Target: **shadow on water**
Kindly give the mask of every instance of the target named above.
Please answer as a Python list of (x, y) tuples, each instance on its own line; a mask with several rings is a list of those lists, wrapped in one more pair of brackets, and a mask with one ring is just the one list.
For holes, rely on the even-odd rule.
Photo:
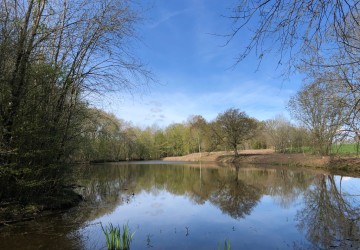
[(355, 178), (334, 176), (324, 173), (305, 170), (280, 168), (238, 167), (231, 166), (223, 167), (205, 164), (172, 164), (161, 162), (140, 162), (142, 163), (100, 164), (79, 167), (77, 174), (79, 187), (77, 191), (85, 198), (85, 202), (78, 207), (59, 215), (40, 218), (35, 221), (21, 223), (0, 229), (0, 249), (102, 249), (105, 245), (99, 222), (118, 224), (128, 223), (136, 233), (133, 244), (133, 249), (142, 249), (148, 247), (155, 249), (216, 249), (219, 242), (229, 239), (233, 249), (324, 249), (333, 248), (338, 249), (359, 248), (360, 212), (360, 180)]

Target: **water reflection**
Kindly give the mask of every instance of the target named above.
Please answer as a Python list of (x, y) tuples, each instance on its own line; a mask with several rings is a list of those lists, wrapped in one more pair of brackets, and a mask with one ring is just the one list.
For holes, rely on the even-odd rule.
[(206, 167), (202, 166), (202, 175), (200, 175), (200, 169), (198, 165), (169, 165), (163, 164), (159, 165), (155, 164), (142, 165), (124, 164), (121, 165), (110, 164), (104, 165), (91, 166), (84, 170), (79, 177), (81, 184), (84, 188), (80, 190), (81, 194), (85, 197), (87, 201), (94, 205), (96, 204), (109, 210), (107, 212), (119, 205), (130, 202), (132, 196), (142, 191), (151, 192), (164, 189), (173, 194), (190, 197), (196, 204), (203, 204), (207, 201), (210, 201), (218, 206), (235, 218), (240, 218), (251, 212), (251, 208), (256, 205), (262, 195), (270, 195), (277, 199), (279, 203), (283, 207), (287, 207), (297, 199), (311, 184), (314, 178), (314, 174), (310, 172), (296, 171), (291, 171), (283, 169), (273, 169), (229, 167), (228, 168)]
[(359, 196), (360, 187), (356, 181), (357, 185), (350, 190), (342, 191), (343, 181), (343, 177), (339, 177), (337, 182), (335, 177), (331, 175), (318, 175), (310, 188), (306, 192), (304, 200), (305, 205), (304, 209), (300, 210), (297, 215), (298, 227), (305, 232), (306, 236), (313, 244), (323, 248), (352, 249), (360, 249), (360, 209)]
[(79, 191), (87, 200), (81, 206), (66, 213), (12, 226), (1, 228), (0, 249), (46, 249), (50, 246), (54, 249), (99, 249), (104, 247), (105, 243), (99, 224), (108, 222), (123, 224), (127, 222), (136, 233), (132, 249), (144, 249), (148, 247), (155, 249), (216, 249), (219, 243), (229, 238), (233, 249), (327, 249), (331, 248), (340, 249), (359, 248), (360, 212), (359, 207), (360, 181), (355, 178), (349, 179), (307, 170), (275, 168), (235, 167), (222, 167), (192, 164), (188, 165), (156, 163), (124, 164), (105, 164), (81, 167), (77, 174)]
[(236, 168), (235, 175), (231, 174), (227, 176), (223, 176), (223, 178), (218, 180), (218, 186), (215, 190), (210, 190), (207, 194), (209, 201), (219, 207), (223, 212), (228, 214), (232, 217), (236, 219), (242, 218), (250, 214), (253, 207), (257, 204), (260, 199), (261, 195), (260, 189), (253, 185), (247, 183), (239, 178), (239, 168)]

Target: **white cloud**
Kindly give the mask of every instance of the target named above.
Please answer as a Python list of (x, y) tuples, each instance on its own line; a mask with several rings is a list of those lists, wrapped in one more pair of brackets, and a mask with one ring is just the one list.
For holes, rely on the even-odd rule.
[(159, 17), (155, 20), (147, 25), (147, 27), (152, 29), (156, 28), (162, 24), (177, 16), (182, 14), (190, 10), (186, 9), (182, 9), (184, 10), (172, 11), (166, 11), (162, 13), (160, 17)]
[(250, 81), (239, 84), (234, 84), (228, 87), (224, 84), (223, 90), (189, 92), (185, 90), (181, 92), (167, 92), (155, 91), (146, 96), (139, 98), (132, 96), (124, 96), (124, 99), (119, 100), (113, 95), (108, 96), (107, 101), (111, 100), (111, 104), (103, 105), (105, 110), (113, 113), (124, 120), (130, 121), (139, 126), (149, 126), (156, 123), (161, 126), (166, 126), (171, 123), (182, 122), (186, 120), (190, 115), (201, 115), (209, 121), (215, 119), (218, 114), (229, 108), (234, 107), (246, 112), (247, 114), (260, 120), (268, 119), (273, 117), (277, 114), (286, 112), (285, 105), (289, 97), (295, 92), (290, 89), (276, 87), (268, 83), (264, 84), (254, 81)]
[(269, 75), (273, 75), (277, 64), (273, 62), (273, 57), (263, 61), (261, 72), (255, 72), (258, 65), (257, 58), (252, 58), (237, 65), (235, 70), (225, 70), (233, 65), (235, 56), (241, 48), (241, 44), (235, 43), (222, 47), (224, 39), (209, 35), (209, 33), (221, 33), (229, 20), (217, 16), (232, 4), (224, 3), (219, 6), (218, 2), (198, 1), (182, 1), (174, 3), (166, 1), (158, 1), (159, 7), (152, 9), (153, 22), (147, 25), (144, 30), (145, 43), (150, 45), (143, 53), (160, 81), (167, 84), (160, 86), (152, 86), (151, 93), (140, 96), (131, 96), (124, 94), (120, 97), (109, 93), (104, 100), (95, 104), (127, 121), (132, 121), (135, 125), (146, 126), (155, 123), (161, 126), (166, 126), (171, 123), (184, 121), (191, 115), (201, 115), (209, 121), (216, 118), (218, 114), (232, 107), (241, 109), (251, 116), (261, 120), (272, 118), (279, 113), (286, 113), (285, 106), (290, 96), (294, 94), (299, 80), (295, 80), (296, 84), (282, 85), (281, 80), (270, 78)]

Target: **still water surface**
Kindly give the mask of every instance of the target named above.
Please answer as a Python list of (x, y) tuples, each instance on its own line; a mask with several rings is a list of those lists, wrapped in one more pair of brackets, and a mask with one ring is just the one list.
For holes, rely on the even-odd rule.
[(80, 206), (65, 213), (40, 218), (36, 220), (0, 228), (0, 249), (105, 249), (105, 239), (101, 229), (100, 222), (105, 226), (110, 223), (122, 225), (127, 223), (135, 234), (131, 249), (218, 249), (219, 244), (222, 250), (225, 240), (229, 240), (232, 249), (360, 249), (360, 179), (347, 176), (336, 176), (323, 172), (302, 169), (263, 167), (244, 167), (220, 166), (204, 164), (186, 164), (158, 162), (122, 163), (100, 164), (80, 168), (77, 174), (80, 193), (85, 197), (86, 201)]

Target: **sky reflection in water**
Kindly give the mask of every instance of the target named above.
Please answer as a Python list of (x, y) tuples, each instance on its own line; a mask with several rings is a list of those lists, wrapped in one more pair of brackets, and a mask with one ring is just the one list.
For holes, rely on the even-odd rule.
[(318, 171), (285, 168), (233, 167), (222, 167), (202, 165), (160, 164), (139, 164), (101, 164), (82, 168), (77, 177), (81, 187), (79, 191), (87, 200), (82, 205), (64, 214), (37, 219), (35, 222), (27, 222), (11, 227), (0, 229), (0, 249), (77, 249), (105, 249), (105, 238), (101, 230), (100, 221), (105, 227), (109, 223), (122, 225), (127, 223), (135, 234), (131, 249), (217, 249), (220, 244), (222, 250), (225, 240), (229, 240), (233, 249), (360, 249), (360, 178), (336, 176)]
[[(243, 219), (234, 219), (209, 202), (202, 204), (197, 204), (186, 196), (174, 195), (164, 190), (154, 192), (141, 192), (129, 203), (118, 207), (111, 213), (96, 219), (92, 223), (101, 222), (106, 226), (109, 222), (121, 225), (128, 222), (133, 231), (137, 231), (132, 245), (133, 249), (144, 249), (148, 247), (155, 249), (216, 249), (219, 244), (223, 245), (226, 239), (230, 240), (233, 249), (288, 249), (294, 241), (299, 242), (304, 241), (304, 237), (297, 232), (293, 219), (299, 206), (295, 206), (290, 209), (284, 209), (279, 207), (270, 196), (264, 196), (251, 214)], [(99, 233), (97, 229), (89, 235), (86, 227), (82, 233), (86, 234), (90, 240), (86, 243), (87, 248), (99, 243)], [(106, 243), (102, 241), (100, 245)]]
[[(114, 210), (93, 220), (89, 223), (101, 222), (106, 225), (110, 222), (114, 224), (124, 224), (128, 222), (132, 230), (136, 232), (133, 244), (133, 249), (215, 249), (227, 239), (231, 242), (232, 249), (292, 249), (326, 248), (335, 243), (330, 241), (324, 245), (322, 241), (312, 241), (307, 232), (304, 223), (300, 222), (302, 211), (308, 211), (303, 199), (310, 190), (318, 191), (319, 186), (318, 182), (330, 183), (320, 192), (327, 192), (331, 195), (334, 189), (340, 182), (340, 178), (320, 173), (304, 172), (296, 170), (249, 168), (202, 168), (202, 177), (197, 166), (129, 166), (132, 180), (127, 183), (130, 187)], [(106, 243), (101, 239), (101, 231), (85, 228), (80, 232), (87, 236), (86, 248), (90, 248), (96, 244), (102, 245)], [(359, 189), (359, 179), (346, 177), (341, 180), (343, 191), (350, 185), (354, 191), (354, 186)], [(135, 168), (141, 168), (142, 174), (134, 175)], [(357, 200), (352, 200), (350, 205), (356, 208)], [(350, 236), (358, 240), (358, 233)], [(331, 184), (331, 179), (336, 183), (334, 188)], [(339, 248), (343, 244), (336, 239)], [(163, 174), (164, 167), (168, 173)], [(328, 213), (331, 217), (331, 207)]]

